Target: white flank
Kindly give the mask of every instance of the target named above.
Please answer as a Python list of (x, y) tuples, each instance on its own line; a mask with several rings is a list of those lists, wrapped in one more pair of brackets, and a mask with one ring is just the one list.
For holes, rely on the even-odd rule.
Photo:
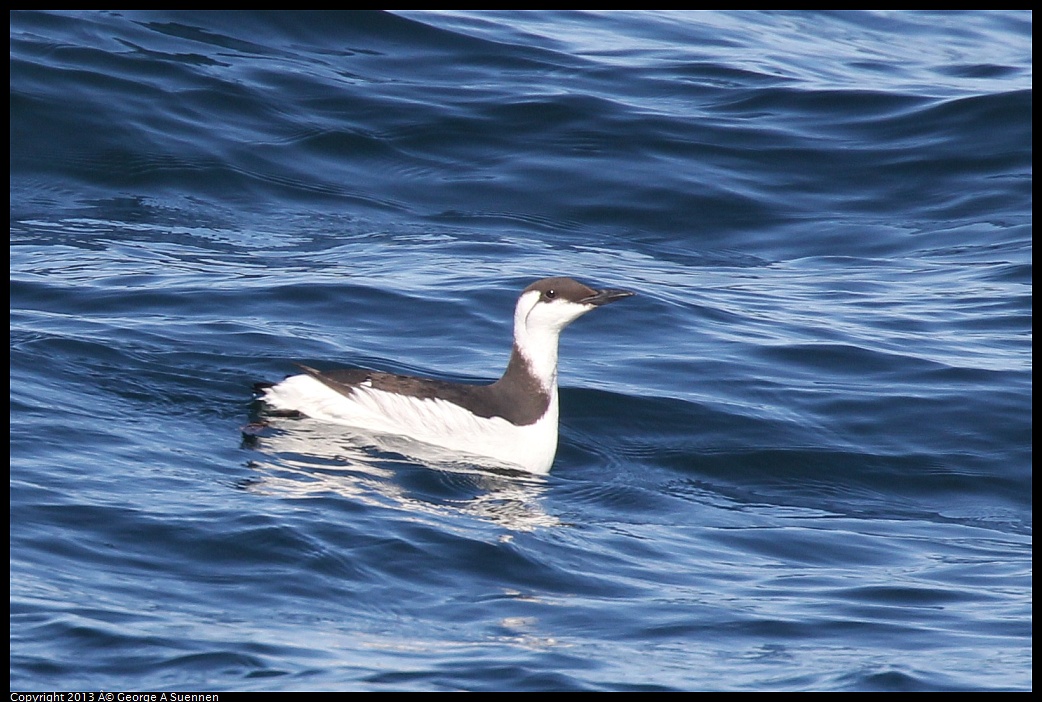
[(263, 400), (274, 409), (298, 411), (311, 418), (354, 428), (366, 434), (404, 436), (463, 455), (491, 458), (496, 462), (534, 473), (548, 474), (556, 454), (558, 423), (558, 399), (555, 385), (547, 413), (534, 424), (519, 427), (501, 418), (482, 418), (448, 401), (416, 398), (360, 386), (349, 396), (339, 393), (311, 376), (298, 374), (266, 390)]

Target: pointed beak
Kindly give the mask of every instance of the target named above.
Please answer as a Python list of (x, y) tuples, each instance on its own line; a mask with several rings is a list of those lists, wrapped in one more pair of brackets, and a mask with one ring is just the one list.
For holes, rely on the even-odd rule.
[(634, 295), (634, 292), (618, 289), (604, 289), (595, 291), (593, 295), (583, 298), (580, 302), (584, 304), (599, 306)]

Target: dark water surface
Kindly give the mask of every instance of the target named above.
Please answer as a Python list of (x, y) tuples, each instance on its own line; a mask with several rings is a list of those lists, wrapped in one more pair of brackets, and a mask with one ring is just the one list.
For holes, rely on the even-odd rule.
[[(1032, 14), (1023, 12), (841, 13), (176, 13), (15, 12), (10, 15), (11, 101), (11, 689), (689, 690), (1032, 689)], [(452, 379), (494, 379), (507, 361), (513, 300), (530, 280), (560, 273), (639, 295), (578, 321), (562, 338), (562, 437), (555, 468), (546, 479), (438, 469), (350, 444), (336, 429), (300, 420), (244, 441), (253, 381), (281, 379), (297, 362), (362, 365)]]

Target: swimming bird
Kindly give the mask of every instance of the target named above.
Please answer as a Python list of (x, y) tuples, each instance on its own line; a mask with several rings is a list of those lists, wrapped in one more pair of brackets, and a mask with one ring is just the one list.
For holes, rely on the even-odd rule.
[(512, 354), (501, 378), (490, 384), (467, 384), (354, 368), (321, 371), (298, 363), (302, 373), (260, 390), (260, 398), (275, 414), (294, 414), (347, 426), (370, 434), (403, 437), (466, 457), (482, 458), (534, 473), (549, 473), (557, 450), (559, 417), (558, 388), (558, 350), (560, 334), (571, 322), (595, 308), (634, 295), (630, 291), (615, 289), (594, 289), (565, 276), (538, 279), (523, 290), (515, 306)]

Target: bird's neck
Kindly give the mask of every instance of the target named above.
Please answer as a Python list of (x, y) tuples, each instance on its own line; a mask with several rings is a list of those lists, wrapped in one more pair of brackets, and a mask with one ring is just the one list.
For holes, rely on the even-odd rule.
[(535, 379), (542, 390), (551, 394), (556, 394), (558, 371), (558, 333), (532, 333), (526, 330), (515, 331), (513, 349), (506, 373), (527, 373)]

